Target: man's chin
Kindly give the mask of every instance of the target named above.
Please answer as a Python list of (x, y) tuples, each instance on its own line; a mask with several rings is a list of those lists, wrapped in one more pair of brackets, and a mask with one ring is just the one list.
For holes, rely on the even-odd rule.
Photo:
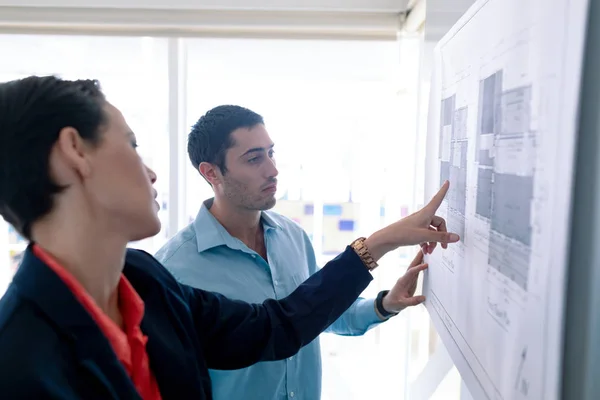
[(276, 204), (277, 200), (273, 197), (274, 198), (270, 199), (264, 203), (263, 203), (262, 207), (259, 207), (259, 210), (262, 211), (266, 211), (272, 209)]

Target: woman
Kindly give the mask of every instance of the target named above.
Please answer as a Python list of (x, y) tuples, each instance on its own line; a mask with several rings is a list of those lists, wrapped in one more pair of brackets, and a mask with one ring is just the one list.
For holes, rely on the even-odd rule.
[[(285, 299), (252, 305), (181, 285), (148, 253), (126, 249), (127, 243), (156, 235), (160, 229), (153, 172), (144, 165), (136, 152), (136, 139), (119, 111), (105, 99), (96, 81), (67, 81), (52, 77), (32, 77), (0, 84), (0, 214), (30, 242), (21, 265), (0, 304), (0, 394), (11, 399), (211, 399), (208, 369), (237, 369), (257, 362), (288, 358), (313, 339), (346, 310), (371, 281), (370, 271), (381, 256), (399, 246), (423, 243), (426, 251), (431, 252), (436, 242), (448, 243), (458, 241), (458, 236), (446, 232), (444, 220), (434, 215), (448, 189), (447, 183), (426, 208), (352, 245)], [(423, 267), (413, 270), (409, 278), (415, 280)]]

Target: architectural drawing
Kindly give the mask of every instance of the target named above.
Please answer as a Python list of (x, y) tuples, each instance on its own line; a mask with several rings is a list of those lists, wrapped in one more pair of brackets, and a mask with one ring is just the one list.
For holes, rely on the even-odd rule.
[(436, 46), (428, 123), (427, 198), (446, 180), (450, 180), (450, 189), (438, 213), (446, 219), (449, 230), (460, 234), (462, 240), (445, 250), (438, 249), (426, 259), (430, 265), (424, 285), (427, 307), (438, 332), (474, 399), (560, 399), (562, 308), (569, 226), (570, 197), (568, 191), (572, 177), (566, 172), (572, 169), (576, 127), (577, 91), (564, 89), (579, 84), (584, 29), (578, 21), (585, 20), (586, 0), (479, 0)]
[(467, 122), (468, 110), (466, 106), (455, 110), (455, 96), (443, 99), (441, 108), (440, 151), (440, 185), (446, 180), (453, 182), (447, 196), (448, 204), (448, 218), (447, 223), (449, 228), (464, 238), (466, 197), (467, 167), (467, 151), (468, 147), (467, 130)]
[(527, 86), (502, 91), (502, 72), (501, 70), (480, 81), (477, 129), (478, 146), (477, 150), (478, 164), (476, 214), (490, 223), (489, 264), (510, 279), (526, 290), (530, 256), (531, 234), (531, 209), (533, 205), (533, 169), (520, 176), (518, 170), (511, 170), (514, 161), (518, 160), (520, 152), (527, 151), (528, 157), (535, 158), (535, 134), (530, 130), (531, 122), (531, 87)]

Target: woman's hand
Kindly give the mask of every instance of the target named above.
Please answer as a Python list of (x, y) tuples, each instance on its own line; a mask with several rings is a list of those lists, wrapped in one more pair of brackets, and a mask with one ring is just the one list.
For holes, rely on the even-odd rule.
[(429, 203), (420, 210), (376, 232), (365, 240), (365, 244), (372, 256), (377, 261), (385, 254), (401, 246), (416, 245), (421, 245), (424, 253), (431, 253), (438, 242), (441, 243), (443, 248), (447, 248), (447, 244), (457, 242), (461, 239), (458, 234), (447, 232), (445, 220), (435, 214), (442, 202), (449, 188), (449, 183), (447, 180)]

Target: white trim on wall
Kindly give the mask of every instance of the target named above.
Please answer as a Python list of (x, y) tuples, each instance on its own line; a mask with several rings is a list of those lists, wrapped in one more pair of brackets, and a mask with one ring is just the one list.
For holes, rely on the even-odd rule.
[(186, 164), (187, 158), (186, 154), (187, 144), (186, 119), (187, 99), (186, 85), (187, 81), (187, 66), (184, 40), (180, 38), (170, 38), (168, 42), (168, 70), (169, 92), (169, 184), (168, 207), (169, 219), (167, 235), (171, 237), (187, 224), (186, 215)]
[(295, 11), (299, 10), (310, 11), (338, 11), (398, 13), (407, 9), (407, 0), (76, 0), (0, 0), (0, 7), (11, 6), (21, 6), (34, 8), (45, 7), (52, 7), (69, 8), (75, 6), (85, 8), (123, 8), (146, 9), (215, 10), (274, 10)]
[(409, 33), (415, 33), (421, 30), (425, 24), (426, 16), (426, 0), (417, 0), (410, 4), (411, 8), (409, 12), (403, 25), (403, 30)]

